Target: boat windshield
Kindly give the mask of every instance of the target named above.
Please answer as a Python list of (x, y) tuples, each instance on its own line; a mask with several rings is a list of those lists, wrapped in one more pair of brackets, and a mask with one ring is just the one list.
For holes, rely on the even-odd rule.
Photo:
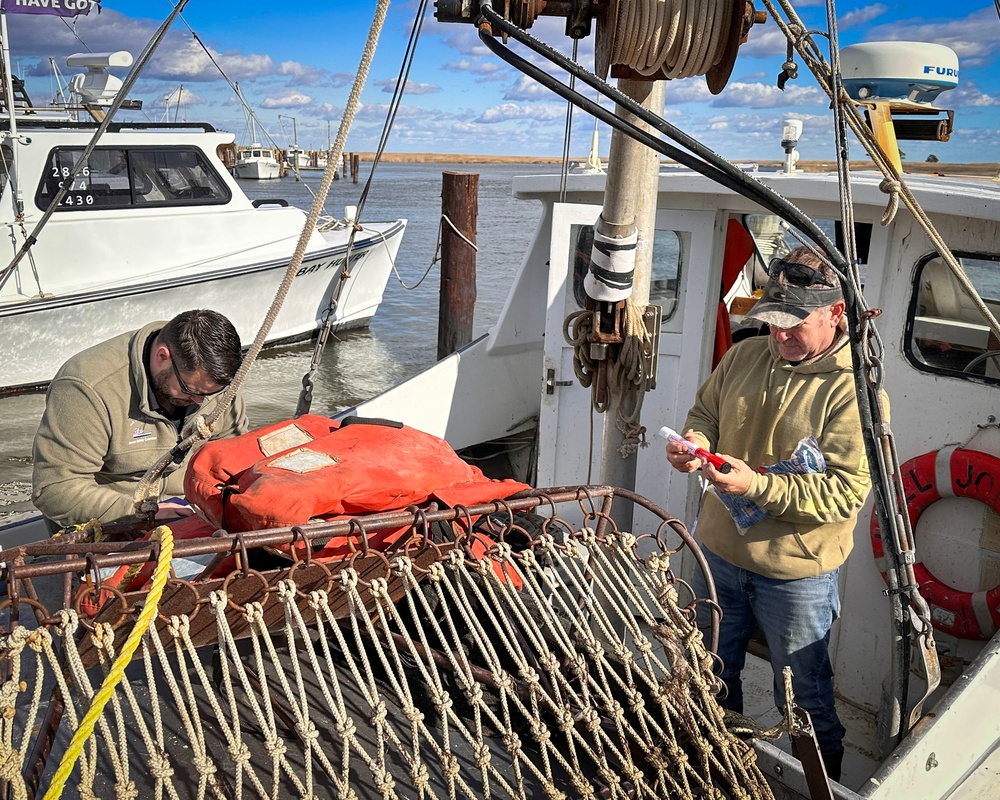
[[(58, 211), (68, 211), (145, 206), (212, 204), (227, 203), (231, 198), (230, 190), (201, 150), (190, 146), (166, 147), (137, 147), (97, 147), (76, 175)], [(44, 211), (72, 172), (83, 151), (78, 148), (53, 148), (36, 195), (36, 204)]]

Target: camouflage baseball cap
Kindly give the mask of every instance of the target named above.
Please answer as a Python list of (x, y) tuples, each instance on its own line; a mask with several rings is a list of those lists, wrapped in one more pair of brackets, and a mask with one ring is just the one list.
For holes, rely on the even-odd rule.
[(744, 318), (757, 320), (779, 328), (790, 328), (802, 323), (815, 309), (831, 305), (844, 296), (838, 283), (816, 268), (785, 259), (773, 259), (768, 270), (770, 276), (764, 288), (762, 296)]

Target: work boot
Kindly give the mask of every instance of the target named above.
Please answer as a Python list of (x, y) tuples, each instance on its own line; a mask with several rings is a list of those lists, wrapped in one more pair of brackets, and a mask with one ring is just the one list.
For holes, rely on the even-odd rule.
[(821, 751), (821, 754), (827, 775), (830, 780), (839, 782), (841, 777), (842, 763), (844, 755), (844, 749), (842, 746), (836, 750), (826, 751)]
[[(841, 746), (835, 750), (821, 751), (820, 753), (827, 776), (830, 780), (840, 782), (842, 767), (842, 762), (844, 754), (844, 748)], [(801, 760), (796, 742), (792, 739), (791, 746), (791, 751), (793, 756)]]

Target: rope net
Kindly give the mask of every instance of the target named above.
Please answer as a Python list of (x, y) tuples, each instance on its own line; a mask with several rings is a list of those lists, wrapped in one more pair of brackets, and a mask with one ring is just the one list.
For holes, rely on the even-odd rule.
[[(160, 599), (158, 615), (80, 753), (66, 790), (82, 798), (397, 798), (771, 798), (750, 744), (727, 730), (711, 656), (694, 621), (698, 602), (671, 568), (670, 540), (694, 547), (682, 524), (637, 496), (604, 487), (551, 490), (469, 509), (412, 511), (355, 520), (176, 543), (175, 559), (196, 550), (239, 554), (239, 567), (226, 578), (203, 581), (170, 580)], [(157, 556), (156, 548), (52, 541), (7, 554), (10, 598), (1, 605), (5, 629), (0, 644), (0, 776), (14, 798), (31, 798), (45, 787), (141, 611), (146, 591), (121, 594), (94, 583), (104, 567)], [(617, 492), (658, 514), (659, 529), (638, 535), (617, 530), (609, 514)], [(313, 557), (314, 548), (335, 536), (346, 536), (358, 545), (351, 559), (325, 563)], [(367, 548), (371, 532), (408, 525), (405, 543), (384, 554)], [(49, 592), (69, 601), (52, 614), (44, 601)]]

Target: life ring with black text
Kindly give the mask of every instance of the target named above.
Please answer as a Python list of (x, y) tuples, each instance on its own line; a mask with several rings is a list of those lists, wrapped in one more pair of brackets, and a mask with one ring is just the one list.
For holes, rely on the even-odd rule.
[[(900, 466), (911, 526), (915, 529), (917, 520), (930, 505), (944, 497), (962, 497), (977, 500), (985, 504), (996, 513), (1000, 514), (1000, 458), (983, 452), (956, 447), (949, 447), (913, 458)], [(986, 591), (973, 592), (961, 591), (938, 580), (919, 560), (913, 567), (920, 592), (930, 606), (933, 625), (937, 630), (965, 639), (990, 639), (1000, 627), (1000, 585)], [(880, 525), (877, 515), (872, 513), (870, 531), (873, 553), (878, 567), (885, 579), (884, 552)]]

